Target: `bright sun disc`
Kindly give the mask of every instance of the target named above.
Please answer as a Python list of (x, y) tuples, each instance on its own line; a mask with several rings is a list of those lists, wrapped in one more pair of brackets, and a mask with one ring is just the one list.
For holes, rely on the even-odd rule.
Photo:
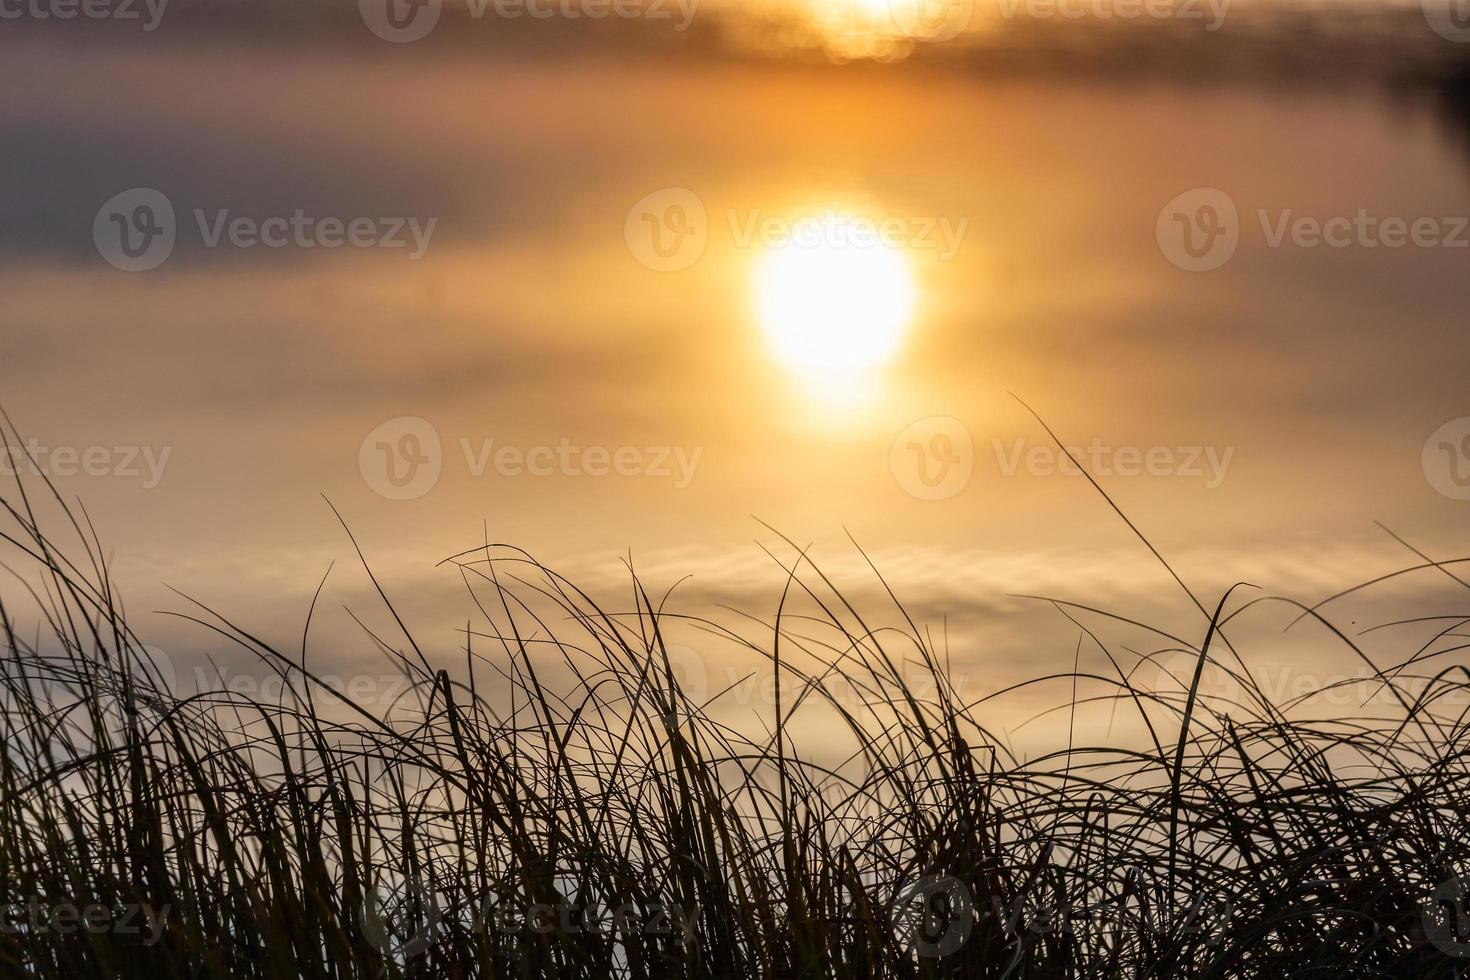
[(912, 312), (915, 291), (903, 252), (870, 236), (862, 236), (863, 227), (849, 220), (831, 217), (793, 231), (791, 238), (769, 249), (757, 270), (756, 287), (758, 312), (774, 356), (792, 367), (821, 375), (840, 374), (871, 368), (887, 360), (898, 349)]

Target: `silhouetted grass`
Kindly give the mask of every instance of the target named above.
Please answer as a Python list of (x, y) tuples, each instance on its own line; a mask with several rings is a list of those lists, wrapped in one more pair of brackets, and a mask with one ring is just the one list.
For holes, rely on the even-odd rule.
[[(900, 610), (856, 610), (797, 548), (780, 558), (791, 574), (775, 620), (742, 631), (680, 619), (632, 580), (632, 612), (609, 613), (571, 583), (512, 548), (489, 545), (452, 558), (483, 613), (458, 651), (421, 650), (410, 635), (373, 637), (413, 682), (398, 705), (362, 705), (317, 679), (307, 649), (280, 649), (200, 607), (190, 615), (280, 672), (280, 698), (173, 691), (126, 623), (90, 525), (62, 522), (65, 546), (43, 528), (24, 484), (8, 493), (4, 536), (23, 563), (1, 608), (4, 746), (0, 756), (0, 975), (67, 978), (644, 977), (1394, 977), (1460, 975), (1457, 877), (1467, 871), (1466, 670), (1443, 665), (1462, 619), (1443, 620), (1446, 649), (1426, 647), (1372, 673), (1382, 688), (1362, 714), (1304, 721), (1268, 696), (1229, 645), (1231, 621), (1261, 601), (1239, 592), (1207, 607), (1194, 639), (1158, 636), (1157, 650), (1124, 658), (1099, 642), (1116, 670), (1061, 678), (1080, 691), (1067, 713), (1102, 703), (1137, 721), (1138, 744), (1084, 745), (1025, 761), (986, 728), (992, 699), (961, 695), (926, 632)], [(673, 626), (698, 626), (760, 658), (775, 678), (769, 706), (724, 712), (725, 690), (686, 691), (666, 639)], [(1169, 652), (1188, 668), (1173, 684), (1137, 668)], [(1201, 695), (1205, 670), (1234, 684), (1229, 695)], [(836, 745), (853, 746), (852, 758), (822, 761)], [(1358, 656), (1352, 638), (1337, 634), (1345, 657)]]

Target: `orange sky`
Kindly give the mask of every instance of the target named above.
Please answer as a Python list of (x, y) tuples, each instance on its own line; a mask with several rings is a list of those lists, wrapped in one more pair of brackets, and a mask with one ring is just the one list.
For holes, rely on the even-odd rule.
[[(1050, 472), (1045, 434), (1010, 393), (1032, 404), (1070, 444), (1153, 456), (1168, 473), (1111, 472), (1103, 486), (1203, 590), (1244, 578), (1311, 598), (1400, 564), (1407, 554), (1371, 524), (1379, 519), (1441, 557), (1465, 550), (1464, 502), (1437, 493), (1420, 459), (1427, 438), (1444, 421), (1466, 415), (1463, 250), (1272, 247), (1256, 214), (1446, 216), (1470, 213), (1465, 157), (1426, 105), (1299, 89), (1017, 77), (981, 79), (957, 70), (608, 57), (525, 60), (366, 57), (298, 48), (217, 54), (101, 48), (79, 73), (57, 73), (52, 48), (37, 40), (0, 66), (0, 116), (16, 147), (0, 165), (10, 195), (0, 393), (17, 424), (44, 447), (143, 447), (170, 454), (156, 486), (126, 475), (62, 477), (62, 488), (86, 501), (137, 609), (176, 608), (162, 581), (250, 616), (296, 624), (326, 563), (351, 554), (321, 495), (331, 498), (408, 604), (437, 615), (433, 562), (490, 534), (609, 582), (628, 550), (668, 582), (694, 571), (695, 594), (769, 606), (757, 518), (850, 564), (849, 530), (933, 616), (968, 622), (972, 662), (1014, 653), (1016, 630), (984, 619), (1015, 609), (1005, 593), (1048, 589), (1188, 620), (1168, 582), (1083, 479)], [(738, 242), (732, 221), (817, 214), (828, 208), (920, 226), (965, 227), (950, 256), (910, 248), (916, 307), (898, 353), (832, 404), (769, 354), (751, 287), (762, 248)], [(437, 218), (427, 251), (203, 248), (193, 210), (261, 218), (301, 208), (315, 215)], [(181, 217), (176, 253), (155, 271), (123, 273), (101, 261), (90, 238), (93, 212), (113, 194), (139, 185), (163, 190)], [(1177, 269), (1155, 239), (1161, 207), (1196, 186), (1225, 189), (1241, 212), (1241, 242), (1229, 263), (1207, 274)], [(624, 233), (634, 202), (670, 186), (691, 190), (706, 210), (708, 247), (691, 267), (664, 273), (641, 266)], [(387, 499), (361, 460), (368, 433), (404, 416), (426, 420), (440, 441), (439, 478), (415, 500)], [(904, 432), (924, 440), (953, 418), (970, 437), (969, 481), (942, 500), (924, 500), (893, 448)], [(506, 446), (517, 459), (561, 446), (623, 455), (637, 475), (598, 472), (598, 456), (548, 476), (476, 468)]]

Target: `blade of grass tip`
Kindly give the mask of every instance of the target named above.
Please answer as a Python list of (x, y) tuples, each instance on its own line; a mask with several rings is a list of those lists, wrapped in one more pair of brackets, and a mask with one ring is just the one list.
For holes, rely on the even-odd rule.
[[(1449, 579), (1466, 588), (1470, 588), (1470, 583), (1456, 575), (1446, 566), (1435, 561), (1422, 551), (1389, 528), (1380, 521), (1375, 520), (1374, 524), (1397, 542), (1422, 560), (1432, 564), (1446, 575)], [(1382, 680), (1379, 688), (1370, 695), (1368, 700), (1372, 699), (1400, 673), (1408, 665), (1407, 663)]]
[(1147, 548), (1194, 603), (1202, 614), (1209, 615), (1206, 608), (1162, 555), (1105, 491), (1091, 474), (1061, 441), (1049, 426), (1031, 406), (1014, 393), (1008, 392), (1037, 422), (1058, 447), (1086, 478), (1093, 487)]
[(1303, 611), (1283, 628), (1283, 633), (1290, 629), (1303, 619), (1331, 603), (1348, 596), (1399, 577), (1432, 568), (1444, 570), (1451, 565), (1470, 563), (1470, 557), (1437, 561), (1427, 561), (1423, 564), (1406, 567), (1376, 577), (1331, 595), (1308, 607), (1304, 607)]
[[(1093, 487), (1162, 565), (1203, 615), (1209, 616), (1208, 610), (1162, 555), (1106, 492), (1092, 475), (1075, 457), (1034, 409), (1016, 394), (1009, 393), (1033, 417), (1058, 447), (1086, 478)], [(1226, 636), (1221, 632), (1221, 639), (1244, 672), (1250, 672)], [(1211, 631), (1215, 632), (1215, 620), (1211, 618)]]
[(323, 498), (343, 528), (354, 548), (370, 580), (429, 675), (433, 676), (436, 672), (418, 646), (413, 636), (409, 631), (373, 573), (355, 537), (342, 516), (330, 499), (323, 494)]
[(1231, 595), (1241, 584), (1236, 584), (1226, 591), (1210, 619), (1210, 623), (1196, 663), (1181, 722), (1180, 732), (1173, 759), (1170, 793), (1168, 873), (1169, 887), (1168, 896), (1171, 912), (1175, 887), (1178, 844), (1177, 831), (1183, 758), (1188, 738), (1188, 733), (1204, 665), (1223, 610)]

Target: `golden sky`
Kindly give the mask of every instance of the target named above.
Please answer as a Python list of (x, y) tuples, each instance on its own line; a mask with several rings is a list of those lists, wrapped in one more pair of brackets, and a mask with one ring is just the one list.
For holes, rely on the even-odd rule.
[[(666, 584), (693, 572), (692, 602), (724, 600), (768, 613), (780, 581), (754, 543), (770, 524), (820, 552), (871, 591), (846, 536), (850, 531), (934, 622), (952, 617), (970, 663), (1017, 655), (1017, 592), (1048, 591), (1188, 622), (1191, 610), (1085, 480), (1065, 473), (1019, 396), (1104, 470), (1101, 483), (1203, 593), (1243, 578), (1313, 599), (1410, 558), (1372, 524), (1378, 519), (1441, 558), (1465, 550), (1465, 503), (1437, 490), (1423, 450), (1440, 424), (1466, 415), (1465, 250), (1272, 245), (1269, 224), (1282, 216), (1450, 216), (1470, 213), (1465, 154), (1427, 101), (1394, 102), (1371, 89), (971, 71), (917, 59), (897, 66), (608, 52), (501, 58), (318, 46), (198, 47), (98, 45), (75, 72), (57, 68), (72, 52), (40, 37), (17, 45), (0, 68), (0, 118), (7, 132), (0, 398), (23, 432), (46, 448), (132, 450), (141, 474), (55, 475), (88, 506), (137, 610), (178, 607), (161, 582), (294, 632), (326, 563), (352, 554), (322, 495), (339, 508), (398, 597), (430, 620), (455, 585), (433, 563), (487, 536), (517, 544), (611, 587), (626, 553)], [(837, 291), (770, 300), (771, 241), (802, 222), (894, 230), (904, 241)], [(258, 221), (300, 210), (314, 217), (434, 220), (425, 249), (207, 246), (220, 211)], [(108, 265), (93, 246), (93, 216), (111, 196), (139, 186), (162, 191), (177, 213), (177, 245), (159, 268), (131, 274)], [(1187, 272), (1160, 246), (1160, 211), (1192, 188), (1220, 188), (1238, 208), (1239, 246), (1220, 269)], [(643, 212), (670, 221), (669, 203), (697, 206), (702, 252), (666, 271), (638, 235)], [(379, 452), (422, 451), (432, 437), (437, 475), (426, 487), (385, 485)], [(844, 310), (838, 334), (780, 325), (812, 304)], [(1073, 644), (1064, 628), (1045, 635), (1064, 659)], [(363, 584), (344, 572), (343, 597), (361, 597)]]

